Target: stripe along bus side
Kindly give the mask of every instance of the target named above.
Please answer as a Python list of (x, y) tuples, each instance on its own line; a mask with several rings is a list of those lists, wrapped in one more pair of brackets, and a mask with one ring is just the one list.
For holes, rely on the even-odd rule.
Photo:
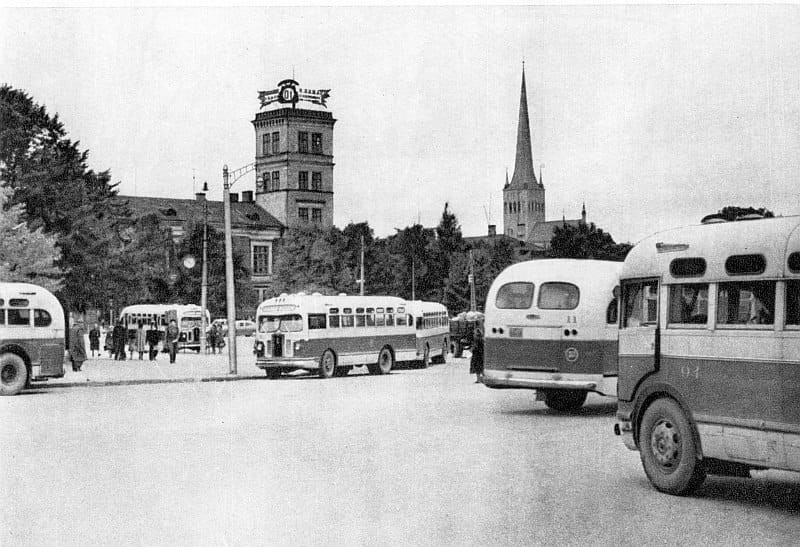
[(616, 396), (617, 368), (617, 301), (615, 295), (622, 263), (595, 260), (545, 259), (514, 264), (503, 271), (493, 283), (487, 295), (485, 323), (485, 361), (483, 383), (490, 388), (535, 389), (538, 399), (542, 400), (551, 408), (563, 411), (573, 410), (581, 407), (590, 391), (609, 396)]
[(747, 476), (750, 469), (776, 468), (800, 471), (800, 344), (800, 216), (690, 226), (658, 233), (637, 244), (627, 256), (621, 276), (622, 296), (619, 360), (620, 364), (619, 397), (616, 430), (629, 448), (640, 451), (644, 470), (656, 489), (673, 494), (687, 494), (698, 488), (707, 473)]

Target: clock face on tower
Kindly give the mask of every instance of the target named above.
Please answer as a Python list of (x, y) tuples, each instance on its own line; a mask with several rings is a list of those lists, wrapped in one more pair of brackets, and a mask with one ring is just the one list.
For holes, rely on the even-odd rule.
[(296, 89), (292, 86), (286, 86), (281, 89), (280, 94), (280, 98), (281, 102), (288, 103), (293, 103), (297, 101), (297, 93)]

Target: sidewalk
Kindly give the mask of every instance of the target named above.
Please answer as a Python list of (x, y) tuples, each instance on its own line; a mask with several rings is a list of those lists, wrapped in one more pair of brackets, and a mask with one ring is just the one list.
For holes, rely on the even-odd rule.
[(228, 352), (226, 348), (222, 353), (201, 355), (193, 351), (179, 352), (174, 364), (169, 364), (169, 354), (160, 352), (155, 361), (149, 361), (146, 353), (141, 361), (135, 352), (135, 358), (117, 362), (108, 357), (108, 353), (104, 351), (102, 357), (89, 358), (83, 365), (80, 372), (74, 372), (67, 364), (64, 377), (43, 382), (34, 382), (31, 387), (47, 386), (58, 387), (126, 385), (187, 382), (235, 381), (247, 379), (264, 378), (266, 374), (255, 366), (255, 357), (252, 353), (253, 337), (237, 337), (237, 375), (229, 374)]

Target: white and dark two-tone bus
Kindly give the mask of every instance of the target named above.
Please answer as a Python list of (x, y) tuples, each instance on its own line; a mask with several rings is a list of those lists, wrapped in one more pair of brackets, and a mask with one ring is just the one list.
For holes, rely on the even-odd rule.
[(431, 363), (445, 363), (447, 353), (449, 349), (449, 317), (446, 307), (439, 303), (423, 301), (410, 301), (406, 307), (407, 313), (413, 318), (416, 342), (417, 361), (421, 367), (426, 368)]
[[(129, 340), (135, 338), (135, 334), (140, 322), (146, 330), (151, 323), (159, 332), (159, 338), (163, 341), (166, 327), (171, 319), (175, 319), (180, 331), (178, 350), (187, 349), (199, 351), (201, 334), (202, 310), (200, 306), (192, 304), (140, 304), (124, 307), (120, 313), (120, 319), (127, 327)], [(206, 309), (206, 328), (211, 324), (209, 313)]]
[(688, 494), (701, 484), (707, 473), (746, 476), (751, 469), (776, 468), (800, 472), (800, 216), (697, 225), (660, 232), (641, 241), (628, 253), (621, 275), (622, 300), (619, 339), (618, 413), (615, 431), (631, 450), (639, 450), (646, 475), (657, 489), (672, 494)]
[(0, 395), (15, 395), (28, 385), (31, 380), (64, 377), (65, 337), (65, 321), (63, 309), (56, 297), (44, 288), (32, 284), (0, 282)]
[(318, 293), (310, 294), (299, 293), (289, 295), (285, 294), (262, 302), (257, 308), (255, 353), (257, 366), (265, 370), (268, 377), (277, 378), (283, 373), (299, 370), (315, 371), (323, 378), (347, 375), (355, 366), (366, 366), (370, 374), (388, 374), (397, 362), (406, 361), (424, 362), (447, 347), (447, 326), (437, 327), (439, 314), (446, 318), (446, 310), (439, 304), (411, 301), (389, 296), (325, 296)]
[(493, 389), (535, 389), (537, 400), (543, 400), (548, 407), (565, 412), (582, 407), (589, 392), (615, 397), (617, 384), (617, 299), (615, 295), (622, 263), (596, 260), (544, 259), (515, 264), (505, 269), (494, 281), (487, 295), (485, 314), (484, 384)]

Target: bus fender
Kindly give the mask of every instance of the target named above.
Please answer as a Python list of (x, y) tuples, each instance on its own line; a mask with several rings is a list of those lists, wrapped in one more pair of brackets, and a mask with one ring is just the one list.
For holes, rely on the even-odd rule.
[(20, 346), (16, 344), (7, 344), (0, 347), (0, 354), (7, 353), (12, 353), (18, 356), (22, 359), (25, 364), (28, 371), (29, 377), (30, 377), (32, 363), (29, 356), (25, 350)]
[(696, 448), (696, 455), (699, 460), (703, 458), (701, 443), (697, 427), (689, 406), (681, 395), (670, 385), (662, 382), (654, 381), (650, 381), (651, 376), (643, 380), (637, 388), (632, 411), (631, 416), (634, 438), (637, 448), (639, 445), (639, 427), (644, 413), (647, 407), (655, 400), (662, 397), (668, 397), (674, 400), (680, 407), (689, 422), (691, 426)]

